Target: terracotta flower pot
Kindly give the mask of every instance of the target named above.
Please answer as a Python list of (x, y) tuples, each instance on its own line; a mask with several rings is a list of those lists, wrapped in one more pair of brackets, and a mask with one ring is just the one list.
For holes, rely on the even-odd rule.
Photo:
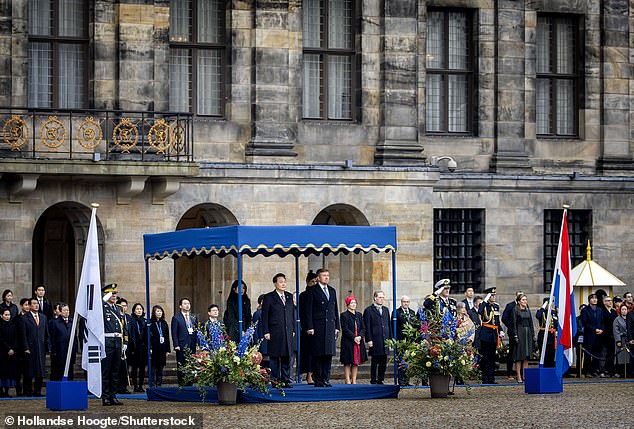
[(224, 382), (220, 382), (217, 384), (218, 402), (221, 405), (235, 405), (237, 398), (237, 388), (235, 384)]
[(429, 382), (431, 394), (431, 398), (443, 398), (448, 397), (450, 376), (441, 374), (429, 374)]

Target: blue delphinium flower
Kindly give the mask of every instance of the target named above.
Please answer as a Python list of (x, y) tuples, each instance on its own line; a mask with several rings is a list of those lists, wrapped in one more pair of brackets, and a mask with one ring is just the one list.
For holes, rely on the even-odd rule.
[(202, 350), (210, 351), (210, 345), (205, 334), (200, 330), (197, 331), (198, 342)]
[(222, 333), (222, 328), (220, 324), (213, 323), (209, 325), (210, 349), (211, 352), (214, 352), (218, 350), (222, 347), (226, 347), (226, 341)]
[(237, 356), (242, 357), (243, 357), (248, 347), (252, 342), (253, 337), (255, 330), (255, 324), (251, 326), (250, 326), (242, 337), (240, 341), (239, 348), (238, 346)]

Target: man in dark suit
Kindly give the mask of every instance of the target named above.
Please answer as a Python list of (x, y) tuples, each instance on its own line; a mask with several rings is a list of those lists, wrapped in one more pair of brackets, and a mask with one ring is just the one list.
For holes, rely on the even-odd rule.
[(322, 268), (317, 271), (317, 284), (313, 287), (309, 288), (308, 301), (306, 308), (307, 335), (312, 336), (313, 370), (314, 387), (331, 387), (330, 380), (330, 373), (332, 357), (336, 354), (336, 339), (340, 329), (339, 314), (335, 289), (328, 285), (330, 272), (326, 269)]
[[(126, 299), (122, 297), (118, 297), (115, 304), (119, 307), (125, 334), (124, 338), (124, 342), (130, 346), (132, 351), (134, 349), (133, 345), (135, 340), (134, 336), (136, 330), (129, 329), (133, 322), (132, 316), (128, 312), (129, 307)], [(128, 388), (130, 384), (129, 369), (127, 355), (124, 351), (120, 359), (118, 382), (117, 393), (122, 394), (128, 394), (133, 393)]]
[(196, 316), (190, 313), (191, 305), (189, 298), (181, 298), (179, 301), (179, 311), (172, 317), (171, 322), (172, 341), (176, 356), (178, 365), (177, 376), (179, 385), (183, 385), (183, 374), (179, 367), (185, 363), (185, 352), (188, 350), (193, 353), (196, 349), (197, 341), (197, 328), (198, 322)]
[(479, 352), (481, 356), (480, 365), (482, 373), (482, 380), (484, 384), (496, 384), (494, 376), (496, 356), (496, 350), (504, 333), (500, 323), (500, 315), (499, 306), (496, 302), (496, 288), (492, 287), (484, 291), (487, 295), (482, 303), (479, 307), (479, 312), (482, 322), (482, 326), (480, 332), (480, 345)]
[(48, 321), (52, 320), (54, 317), (53, 311), (53, 307), (49, 300), (45, 296), (45, 292), (46, 292), (44, 284), (38, 284), (34, 292), (34, 298), (38, 299), (39, 308), (38, 312), (45, 315)]
[(384, 299), (384, 293), (381, 291), (375, 291), (373, 295), (374, 302), (366, 308), (363, 315), (366, 332), (366, 341), (369, 347), (369, 354), (371, 357), (371, 384), (383, 384), (387, 361), (387, 357), (389, 350), (385, 344), (385, 340), (392, 338), (392, 334), (389, 309), (383, 305)]
[(28, 351), (30, 356), (29, 361), (29, 373), (30, 377), (28, 390), (25, 385), (25, 391), (31, 391), (30, 384), (34, 381), (32, 393), (34, 397), (42, 396), (41, 390), (46, 371), (46, 359), (48, 335), (47, 323), (47, 319), (45, 315), (39, 312), (39, 303), (38, 298), (31, 298), (30, 313), (25, 315), (24, 325)]
[(264, 337), (268, 342), (268, 350), (270, 358), (271, 378), (280, 381), (283, 387), (291, 388), (290, 369), (290, 358), (293, 348), (293, 343), (295, 336), (295, 323), (293, 299), (292, 293), (286, 292), (286, 278), (284, 274), (278, 273), (273, 278), (274, 290), (265, 295), (262, 304), (262, 330)]
[[(513, 339), (515, 337), (515, 333), (513, 327), (513, 320), (514, 310), (516, 306), (516, 300), (511, 300), (505, 307), (502, 313), (501, 320), (504, 325), (506, 329), (507, 334), (509, 335), (509, 339)], [(509, 350), (506, 363), (507, 369), (507, 377), (509, 380), (513, 380), (515, 375), (514, 366), (515, 342), (511, 340), (509, 343)], [(516, 297), (524, 293), (521, 291), (516, 291)]]
[(106, 357), (102, 359), (101, 363), (102, 379), (102, 406), (123, 405), (116, 397), (118, 387), (119, 370), (122, 355), (125, 351), (127, 347), (127, 328), (123, 322), (123, 317), (119, 306), (116, 305), (117, 299), (117, 284), (108, 284), (101, 289), (104, 294), (103, 314)]
[[(420, 328), (420, 320), (414, 311), (409, 307), (411, 299), (407, 296), (401, 296), (401, 306), (396, 311), (396, 317), (397, 321), (396, 330), (396, 339), (401, 340), (405, 338), (404, 329), (407, 324), (408, 324), (416, 328)], [(398, 377), (399, 385), (404, 386), (408, 385), (409, 383), (405, 373), (405, 368), (398, 367)], [(397, 351), (401, 359), (403, 351)]]
[(605, 361), (595, 358), (600, 356), (603, 345), (603, 338), (605, 329), (604, 324), (603, 311), (598, 305), (598, 299), (597, 295), (593, 293), (588, 296), (588, 306), (583, 309), (581, 313), (581, 320), (584, 328), (583, 337), (584, 348), (594, 357), (586, 355), (586, 357), (591, 359), (591, 375), (596, 376), (604, 376)]
[(477, 326), (480, 322), (477, 308), (475, 306), (475, 302), (474, 298), (475, 294), (473, 287), (467, 287), (464, 293), (465, 297), (462, 301), (465, 305), (468, 314), (473, 323)]
[[(50, 348), (51, 352), (51, 375), (50, 379), (53, 381), (62, 381), (68, 350), (71, 339), (72, 320), (69, 316), (70, 312), (68, 304), (60, 303), (60, 316), (49, 323)], [(74, 367), (77, 350), (77, 342), (75, 339), (73, 346), (69, 368), (68, 379), (73, 381), (74, 377), (73, 367)]]
[(18, 338), (17, 363), (16, 390), (16, 396), (32, 396), (32, 391), (30, 371), (30, 352), (28, 342), (26, 335), (27, 331), (27, 320), (30, 316), (30, 298), (22, 298), (19, 303), (21, 308), (16, 318), (16, 326)]

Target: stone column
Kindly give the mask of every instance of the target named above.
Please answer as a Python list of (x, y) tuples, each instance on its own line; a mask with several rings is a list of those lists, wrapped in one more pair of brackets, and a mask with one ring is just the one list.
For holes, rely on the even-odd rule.
[(291, 46), (296, 39), (289, 30), (289, 17), (299, 9), (299, 0), (278, 1), (274, 0), (259, 0), (253, 4), (254, 19), (255, 25), (253, 42), (254, 48), (252, 86), (251, 92), (252, 102), (252, 133), (251, 140), (246, 148), (247, 160), (251, 162), (278, 162), (280, 157), (293, 157), (298, 155), (294, 150), (297, 132), (297, 118), (291, 118), (289, 106), (290, 96), (290, 82), (289, 57), (292, 49), (301, 49), (297, 46)]
[(94, 73), (92, 82), (89, 82), (89, 88), (92, 88), (93, 106), (98, 109), (118, 109), (118, 61), (117, 28), (116, 24), (118, 11), (114, 0), (99, 0), (95, 2), (94, 13), (92, 48), (94, 59)]
[(491, 162), (491, 170), (498, 172), (512, 173), (519, 172), (526, 172), (530, 170), (529, 160), (525, 145), (525, 69), (525, 2), (513, 0), (499, 0), (496, 13), (497, 33), (496, 76), (497, 81), (496, 102), (496, 150)]
[(119, 108), (125, 110), (154, 110), (154, 4), (139, 4), (134, 0), (120, 0), (119, 11)]
[(383, 59), (381, 66), (383, 90), (380, 97), (381, 119), (380, 135), (375, 154), (375, 162), (380, 165), (419, 165), (424, 163), (423, 148), (418, 139), (417, 94), (417, 40), (418, 20), (416, 0), (393, 0), (384, 2), (385, 14), (384, 18)]
[(13, 104), (11, 99), (12, 79), (11, 67), (12, 49), (12, 24), (11, 1), (7, 0), (0, 0), (0, 105), (5, 106), (10, 106)]
[(602, 147), (602, 153), (598, 161), (598, 171), (611, 175), (621, 173), (630, 174), (634, 167), (630, 146), (630, 59), (629, 2), (618, 0), (603, 0), (603, 15), (601, 24), (603, 37), (601, 49), (603, 60), (601, 65), (602, 111), (601, 131)]

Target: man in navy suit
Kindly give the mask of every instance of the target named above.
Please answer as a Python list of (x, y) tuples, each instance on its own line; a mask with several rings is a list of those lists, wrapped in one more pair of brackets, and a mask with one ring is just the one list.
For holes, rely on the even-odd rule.
[(388, 308), (383, 305), (384, 299), (384, 293), (381, 291), (375, 291), (373, 295), (374, 303), (366, 308), (363, 315), (366, 331), (366, 341), (369, 347), (369, 354), (371, 357), (371, 384), (383, 384), (387, 363), (387, 357), (389, 349), (385, 346), (385, 340), (392, 338), (392, 325), (390, 322), (390, 312)]
[(318, 281), (316, 285), (308, 289), (306, 313), (307, 334), (312, 337), (313, 369), (314, 387), (332, 387), (330, 383), (330, 373), (332, 357), (336, 354), (336, 339), (340, 329), (339, 314), (335, 289), (328, 285), (330, 272), (326, 269), (322, 268), (316, 271)]
[(292, 294), (286, 291), (286, 276), (282, 273), (278, 273), (272, 278), (275, 289), (264, 296), (262, 307), (262, 330), (264, 337), (268, 342), (268, 350), (270, 358), (271, 377), (281, 382), (283, 387), (291, 388), (290, 369), (290, 359), (293, 348), (293, 343), (295, 336), (295, 324), (293, 298)]
[[(72, 320), (69, 316), (70, 312), (68, 304), (63, 303), (59, 304), (61, 316), (49, 322), (49, 330), (51, 357), (51, 381), (61, 381), (62, 379), (69, 346), (71, 340)], [(68, 376), (69, 381), (74, 379), (73, 367), (74, 367), (77, 350), (77, 341), (73, 341), (73, 346)]]
[(32, 395), (37, 397), (42, 396), (41, 390), (46, 371), (46, 359), (48, 335), (47, 323), (47, 319), (45, 315), (39, 312), (39, 305), (38, 298), (31, 298), (30, 313), (25, 314), (25, 321), (24, 325), (27, 344), (26, 350), (28, 350), (29, 355), (30, 373), (29, 388), (25, 385), (25, 391), (31, 391), (30, 382), (34, 381)]
[(178, 364), (177, 376), (179, 385), (183, 385), (183, 374), (179, 367), (185, 363), (185, 351), (195, 352), (197, 343), (197, 328), (198, 322), (196, 316), (190, 313), (191, 305), (189, 298), (180, 298), (179, 305), (180, 310), (172, 317), (171, 324), (172, 337), (173, 347), (175, 351)]
[(38, 284), (34, 292), (34, 298), (38, 299), (39, 308), (38, 312), (45, 315), (48, 321), (52, 320), (54, 317), (53, 311), (53, 307), (47, 298), (45, 298), (45, 292), (46, 292), (44, 284)]

